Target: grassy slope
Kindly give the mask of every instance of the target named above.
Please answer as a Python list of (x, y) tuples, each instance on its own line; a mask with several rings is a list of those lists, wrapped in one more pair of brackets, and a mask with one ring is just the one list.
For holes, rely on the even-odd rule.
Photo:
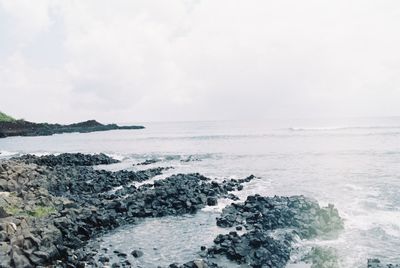
[(10, 116), (7, 115), (1, 112), (0, 113), (0, 122), (11, 122), (16, 120)]

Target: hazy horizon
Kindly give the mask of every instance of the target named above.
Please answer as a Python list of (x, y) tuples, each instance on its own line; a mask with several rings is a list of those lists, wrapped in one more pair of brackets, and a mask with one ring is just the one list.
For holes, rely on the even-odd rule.
[[(259, 118), (237, 119), (202, 119), (184, 120), (186, 119), (178, 120), (149, 120), (145, 121), (135, 120), (122, 120), (118, 118), (107, 120), (101, 120), (97, 118), (83, 118), (75, 120), (71, 120), (67, 118), (62, 121), (58, 120), (51, 121), (39, 120), (30, 120), (25, 117), (16, 117), (11, 114), (6, 114), (11, 116), (17, 120), (24, 120), (39, 123), (52, 123), (71, 124), (91, 120), (95, 120), (104, 124), (110, 124), (115, 123), (121, 125), (138, 124), (178, 123), (200, 123), (204, 122), (227, 123), (231, 122), (244, 123), (264, 124), (277, 123), (279, 122), (288, 127), (308, 127), (303, 125), (296, 125), (296, 123), (306, 122), (313, 123), (310, 127), (324, 127), (322, 126), (331, 127), (365, 127), (372, 126), (370, 127), (388, 126), (386, 127), (400, 126), (400, 115), (364, 116), (346, 116), (336, 117), (332, 116), (312, 117), (279, 117)], [(392, 120), (399, 121), (399, 124), (387, 124)], [(380, 124), (379, 120), (383, 120)], [(290, 123), (294, 123), (291, 126)]]
[(398, 30), (400, 23), (400, 2), (391, 0), (377, 1), (345, 0), (333, 1), (229, 1), (191, 0), (161, 1), (113, 1), (112, 6), (108, 1), (14, 0), (0, 0), (0, 81), (1, 87), (0, 110), (15, 117), (31, 121), (69, 123), (91, 119), (103, 122), (148, 122), (234, 120), (264, 120), (284, 118), (343, 118), (400, 116), (400, 37)]

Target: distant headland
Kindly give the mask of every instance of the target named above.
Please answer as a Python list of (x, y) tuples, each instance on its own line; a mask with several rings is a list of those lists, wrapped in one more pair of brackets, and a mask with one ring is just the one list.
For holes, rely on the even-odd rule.
[(102, 124), (94, 120), (90, 120), (82, 122), (67, 125), (57, 124), (41, 123), (37, 123), (26, 121), (22, 119), (17, 120), (10, 116), (1, 112), (0, 113), (0, 138), (3, 138), (13, 136), (46, 136), (55, 134), (68, 133), (78, 132), (79, 133), (85, 133), (101, 131), (124, 129), (143, 129), (145, 126), (119, 126), (116, 124)]

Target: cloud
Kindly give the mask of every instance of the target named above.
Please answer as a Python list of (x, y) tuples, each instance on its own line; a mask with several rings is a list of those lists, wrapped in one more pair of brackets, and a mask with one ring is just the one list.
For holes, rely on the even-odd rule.
[[(0, 6), (0, 22), (5, 22), (13, 28), (0, 28), (8, 37), (4, 51), (0, 53), (0, 82), (4, 91), (10, 92), (9, 97), (0, 100), (1, 109), (36, 120), (71, 121), (95, 117), (105, 121), (179, 120), (266, 118), (270, 117), (361, 116), (395, 115), (400, 113), (396, 100), (400, 98), (400, 36), (396, 33), (400, 20), (400, 4), (396, 1), (333, 1), (221, 1), (201, 0), (151, 1), (107, 1), (98, 0), (78, 1), (44, 1), (2, 0)], [(30, 96), (29, 101), (17, 103), (22, 96)], [(49, 113), (45, 104), (56, 107)]]
[(0, 3), (1, 16), (0, 20), (4, 26), (2, 29), (2, 36), (7, 35), (7, 37), (13, 39), (17, 48), (21, 48), (21, 46), (27, 46), (34, 37), (41, 32), (48, 30), (52, 23), (50, 15), (52, 5), (50, 0), (38, 0), (34, 2), (27, 0), (14, 0), (16, 1), (1, 0)]

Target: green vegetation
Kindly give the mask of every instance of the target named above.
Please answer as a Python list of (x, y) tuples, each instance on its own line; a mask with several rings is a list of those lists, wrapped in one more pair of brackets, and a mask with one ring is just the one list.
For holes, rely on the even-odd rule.
[(30, 216), (38, 218), (45, 217), (51, 214), (56, 212), (56, 209), (53, 207), (41, 206), (37, 206), (32, 210), (24, 210), (15, 206), (10, 206), (5, 209), (8, 214), (15, 216)]
[(10, 207), (6, 207), (5, 210), (9, 215), (20, 215), (22, 211), (21, 209), (15, 206), (8, 206)]
[(28, 212), (29, 215), (35, 217), (44, 217), (53, 213), (56, 212), (56, 209), (52, 207), (41, 206), (39, 206), (34, 209), (34, 210)]
[(1, 112), (0, 113), (0, 122), (11, 122), (16, 121), (15, 119), (8, 115)]

